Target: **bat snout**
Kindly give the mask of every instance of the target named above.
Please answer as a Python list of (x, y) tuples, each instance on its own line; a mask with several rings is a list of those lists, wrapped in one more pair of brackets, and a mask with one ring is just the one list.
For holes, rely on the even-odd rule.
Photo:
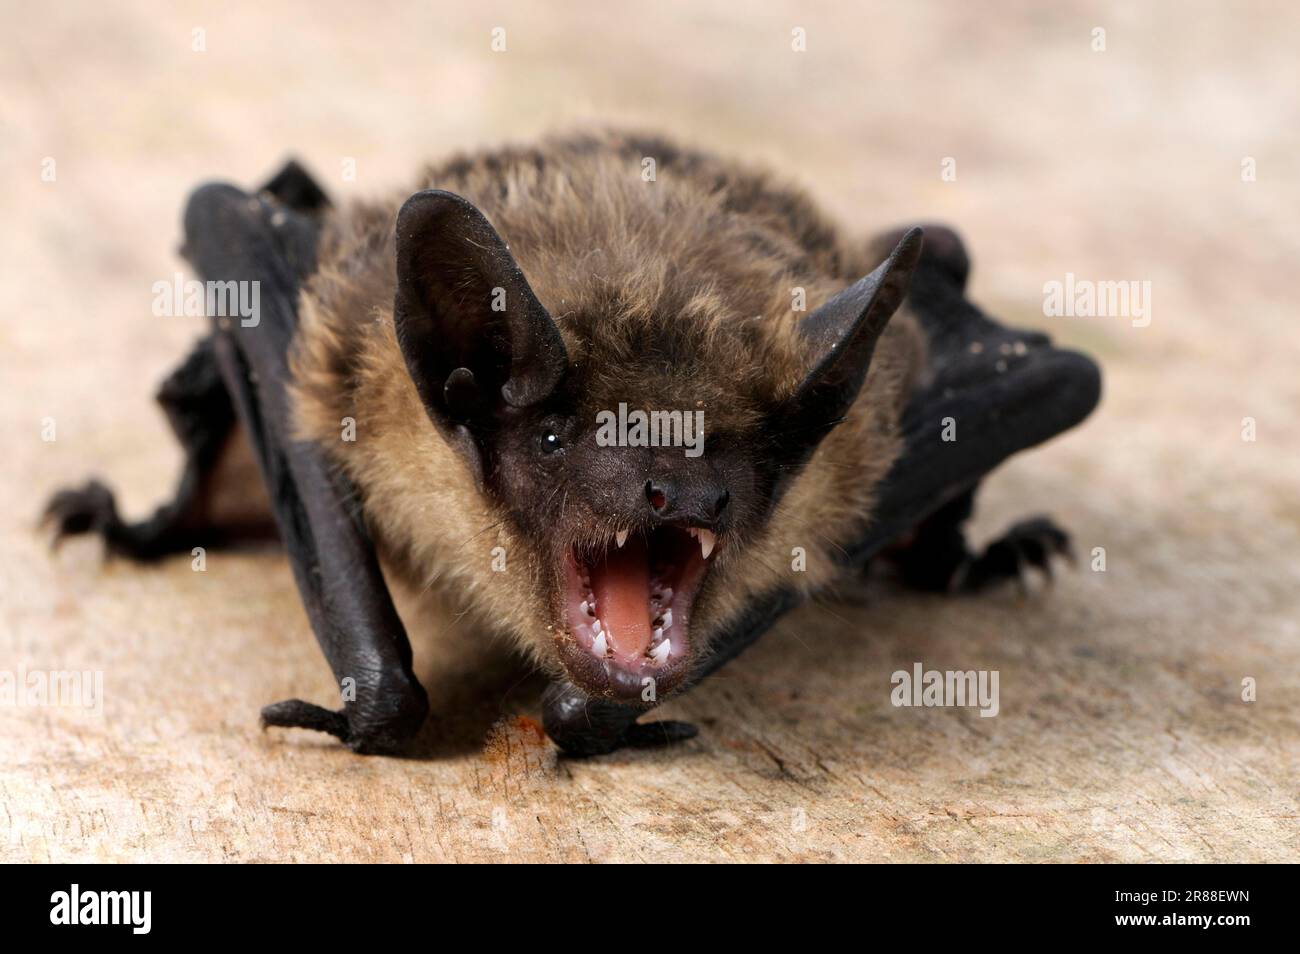
[(650, 517), (655, 521), (684, 523), (695, 526), (714, 527), (721, 522), (730, 504), (731, 496), (729, 489), (714, 480), (684, 480), (670, 476), (647, 479), (643, 489)]

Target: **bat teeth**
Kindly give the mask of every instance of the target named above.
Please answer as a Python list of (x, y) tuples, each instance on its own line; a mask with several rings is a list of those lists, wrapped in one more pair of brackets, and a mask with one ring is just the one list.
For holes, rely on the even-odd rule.
[(617, 531), (615, 538), (616, 544), (618, 548), (622, 548), (626, 542), (629, 532), (627, 529)]
[(608, 653), (608, 646), (605, 634), (597, 629), (597, 635), (592, 645), (592, 649), (595, 654), (600, 657), (605, 657)]
[(707, 560), (715, 547), (716, 541), (716, 536), (712, 531), (705, 529), (699, 529), (696, 535), (701, 549), (702, 557)]
[(666, 662), (671, 651), (671, 641), (665, 638), (650, 650), (650, 655), (656, 664), (662, 665)]

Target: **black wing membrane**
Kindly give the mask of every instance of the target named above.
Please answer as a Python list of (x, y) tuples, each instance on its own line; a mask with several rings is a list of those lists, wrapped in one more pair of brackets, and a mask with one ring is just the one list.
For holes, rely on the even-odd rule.
[[(1100, 368), (1089, 358), (1078, 352), (1056, 348), (1043, 333), (1010, 329), (991, 320), (970, 302), (934, 263), (922, 262), (914, 279), (910, 302), (929, 340), (932, 379), (913, 398), (902, 420), (906, 449), (883, 486), (876, 525), (848, 556), (848, 561), (859, 565), (938, 508), (965, 491), (1015, 453), (1034, 447), (1082, 422), (1098, 404), (1101, 388)], [(955, 440), (943, 440), (947, 421), (953, 422)]]
[(258, 281), (260, 310), (255, 323), (214, 316), (214, 345), (222, 375), (240, 421), (253, 445), (312, 628), (341, 686), (344, 705), (338, 712), (293, 699), (264, 708), (263, 724), (309, 728), (329, 732), (360, 752), (398, 752), (420, 728), (428, 712), (427, 696), (413, 674), (411, 648), (384, 581), (372, 542), (362, 521), (355, 489), (314, 444), (293, 440), (288, 394), (289, 352), (296, 331), (298, 294), (301, 283), (314, 269), (319, 227), (314, 216), (279, 202), (267, 191), (255, 197), (230, 185), (214, 184), (198, 188), (186, 205), (184, 254), (205, 281)]
[[(961, 281), (942, 260), (923, 258), (916, 268), (908, 301), (929, 340), (931, 375), (910, 401), (902, 423), (906, 448), (883, 484), (874, 526), (842, 556), (846, 567), (859, 568), (942, 506), (973, 489), (981, 479), (1012, 455), (1041, 443), (1085, 420), (1100, 399), (1101, 379), (1098, 366), (1084, 354), (1054, 347), (1046, 335), (1007, 328), (988, 318), (962, 295)], [(694, 735), (687, 724), (672, 722), (635, 723), (644, 710), (588, 698), (572, 685), (560, 684), (550, 688), (545, 699), (545, 726), (557, 744), (574, 755), (599, 754), (626, 745), (654, 744)], [(703, 662), (691, 681), (696, 683), (741, 653), (802, 600), (793, 590), (779, 590), (754, 603), (743, 617), (716, 640), (714, 652)], [(955, 426), (955, 440), (944, 441), (945, 425)]]

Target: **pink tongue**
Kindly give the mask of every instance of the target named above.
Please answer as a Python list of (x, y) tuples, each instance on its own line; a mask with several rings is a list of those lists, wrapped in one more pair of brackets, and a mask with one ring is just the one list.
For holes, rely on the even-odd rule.
[(649, 615), (649, 580), (647, 551), (644, 540), (630, 538), (622, 548), (611, 547), (605, 558), (590, 567), (590, 578), (599, 616), (611, 649), (618, 655), (631, 660), (645, 654), (652, 636)]

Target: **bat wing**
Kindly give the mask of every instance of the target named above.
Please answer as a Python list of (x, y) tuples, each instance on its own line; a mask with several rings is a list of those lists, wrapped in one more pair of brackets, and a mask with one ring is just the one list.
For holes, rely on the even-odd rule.
[(902, 421), (906, 448), (883, 485), (876, 524), (851, 552), (848, 560), (860, 564), (951, 499), (964, 492), (1012, 455), (1037, 445), (1082, 422), (1099, 403), (1102, 376), (1096, 363), (1079, 352), (1054, 347), (1046, 334), (1004, 327), (983, 314), (935, 264), (923, 262), (913, 282), (912, 305), (929, 340), (931, 376), (910, 402)]
[[(210, 282), (256, 282), (259, 307), (254, 317), (214, 317), (214, 344), (221, 373), (240, 421), (253, 445), (312, 628), (343, 690), (344, 706), (337, 712), (294, 699), (264, 708), (263, 723), (328, 731), (359, 751), (396, 751), (416, 733), (427, 715), (427, 697), (412, 672), (410, 646), (383, 579), (374, 548), (361, 518), (356, 491), (317, 446), (291, 438), (288, 355), (297, 327), (299, 285), (315, 269), (318, 223), (311, 210), (323, 203), (323, 193), (298, 183), (310, 202), (295, 209), (266, 192), (255, 196), (223, 183), (203, 186), (192, 195), (185, 210), (183, 252), (203, 279)], [(281, 195), (293, 182), (279, 182)]]

